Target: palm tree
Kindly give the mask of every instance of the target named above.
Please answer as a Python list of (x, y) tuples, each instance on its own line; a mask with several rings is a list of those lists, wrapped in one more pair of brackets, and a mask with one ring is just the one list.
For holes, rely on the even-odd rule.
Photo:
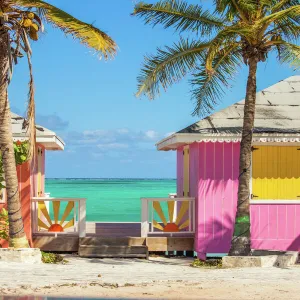
[(95, 50), (98, 54), (106, 59), (114, 56), (116, 52), (116, 44), (106, 33), (91, 25), (83, 22), (77, 19), (56, 7), (40, 0), (0, 0), (0, 113), (0, 143), (4, 173), (5, 177), (7, 194), (7, 202), (9, 217), (9, 243), (11, 247), (19, 248), (28, 247), (28, 242), (24, 232), (23, 222), (21, 214), (21, 207), (18, 188), (18, 184), (11, 127), (11, 116), (7, 90), (11, 77), (13, 66), (19, 58), (25, 55), (27, 56), (30, 77), (28, 99), (27, 120), (24, 126), (28, 131), (30, 145), (28, 153), (29, 159), (33, 157), (35, 146), (35, 113), (34, 90), (34, 84), (32, 71), (31, 58), (32, 51), (30, 45), (30, 40), (37, 41), (39, 32), (43, 32), (43, 22), (49, 23), (60, 29), (69, 35), (78, 40), (83, 44)]
[(287, 63), (293, 66), (299, 66), (300, 60), (300, 48), (296, 43), (300, 34), (300, 0), (214, 0), (214, 12), (206, 11), (199, 5), (188, 4), (187, 1), (173, 0), (163, 0), (155, 4), (137, 3), (132, 14), (144, 18), (145, 24), (156, 25), (160, 24), (167, 28), (172, 27), (179, 33), (191, 33), (189, 38), (180, 37), (180, 41), (171, 46), (157, 49), (157, 54), (145, 57), (144, 64), (138, 79), (138, 96), (145, 95), (151, 99), (159, 94), (161, 87), (165, 90), (188, 74), (192, 76), (190, 81), (192, 98), (195, 103), (195, 108), (193, 114), (205, 115), (210, 113), (219, 102), (229, 84), (234, 78), (239, 68), (245, 63), (249, 70), (247, 84), (244, 111), (244, 117), (240, 150), (240, 169), (237, 210), (235, 226), (235, 233), (232, 239), (230, 255), (249, 255), (250, 251), (249, 187), (250, 177), (251, 151), (252, 136), (254, 124), (256, 95), (257, 90), (256, 83), (257, 66), (259, 62), (265, 62), (270, 52), (276, 52), (279, 63)]

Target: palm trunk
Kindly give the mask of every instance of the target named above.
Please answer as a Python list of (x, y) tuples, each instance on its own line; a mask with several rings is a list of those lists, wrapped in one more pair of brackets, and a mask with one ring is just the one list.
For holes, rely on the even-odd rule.
[(254, 125), (256, 96), (256, 79), (257, 65), (258, 63), (255, 57), (249, 59), (249, 74), (247, 83), (247, 87), (244, 110), (244, 115), (242, 137), (240, 148), (239, 175), (238, 198), (238, 203), (235, 224), (235, 230), (233, 236), (229, 255), (236, 256), (246, 256), (250, 254), (251, 250), (250, 225), (249, 200), (250, 196), (250, 179), (251, 157), (252, 138)]
[(21, 206), (18, 187), (18, 182), (14, 152), (13, 141), (11, 126), (11, 116), (7, 90), (8, 86), (7, 70), (8, 64), (8, 53), (9, 37), (6, 32), (0, 32), (0, 107), (0, 143), (4, 173), (7, 196), (7, 205), (9, 216), (9, 247), (22, 248), (29, 247), (27, 239), (24, 231), (24, 227), (21, 212)]

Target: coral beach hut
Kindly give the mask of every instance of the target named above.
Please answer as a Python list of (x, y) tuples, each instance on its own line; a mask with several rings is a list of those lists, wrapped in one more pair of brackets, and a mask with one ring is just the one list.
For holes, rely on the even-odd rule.
[[(32, 246), (32, 212), (31, 197), (44, 197), (45, 187), (45, 151), (64, 150), (64, 141), (56, 135), (56, 133), (36, 124), (36, 150), (34, 160), (35, 164), (27, 162), (17, 166), (17, 171), (19, 183), (19, 189), (21, 201), (22, 213), (26, 235)], [(26, 131), (23, 127), (24, 118), (13, 113), (12, 112), (11, 119), (13, 138), (14, 142), (23, 142), (27, 140)], [(6, 199), (5, 190), (2, 190), (0, 194), (0, 209), (1, 209), (6, 207)], [(7, 242), (3, 240), (0, 240), (0, 246), (5, 247), (7, 246)]]
[[(293, 76), (257, 93), (257, 99), (251, 170), (251, 197), (250, 201), (252, 249), (283, 250), (291, 250), (300, 251), (300, 76)], [(171, 135), (157, 143), (157, 149), (163, 151), (177, 150), (177, 197), (194, 197), (196, 210), (195, 215), (195, 232), (194, 249), (200, 257), (204, 257), (208, 253), (228, 253), (233, 232), (237, 202), (237, 195), (239, 171), (239, 152), (243, 118), (244, 101), (240, 101), (199, 121), (194, 124)]]

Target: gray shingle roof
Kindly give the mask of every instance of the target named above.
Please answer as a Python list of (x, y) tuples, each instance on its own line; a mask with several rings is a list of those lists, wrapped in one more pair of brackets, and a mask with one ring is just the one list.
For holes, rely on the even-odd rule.
[[(64, 147), (64, 142), (61, 138), (56, 135), (56, 133), (46, 128), (39, 125), (36, 125), (36, 138), (38, 143), (44, 144), (45, 148), (51, 150), (62, 150)], [(11, 113), (11, 117), (12, 131), (14, 140), (24, 140), (27, 138), (27, 134), (26, 129), (23, 128), (23, 126), (24, 118), (14, 113)]]
[[(253, 138), (255, 142), (287, 142), (300, 144), (300, 76), (292, 76), (276, 84), (257, 93), (256, 110)], [(163, 139), (156, 144), (158, 150), (174, 150), (181, 146), (195, 142), (206, 141), (214, 141), (218, 140), (223, 141), (238, 141), (241, 137), (243, 121), (244, 100), (242, 100), (195, 123)]]
[[(259, 133), (300, 133), (300, 76), (292, 76), (276, 84), (257, 93), (256, 111), (255, 120), (255, 128), (254, 132)], [(195, 123), (188, 127), (177, 132), (178, 133), (190, 133), (205, 134), (209, 135), (214, 134), (226, 135), (230, 134), (237, 135), (241, 134), (243, 119), (244, 100), (242, 100)]]

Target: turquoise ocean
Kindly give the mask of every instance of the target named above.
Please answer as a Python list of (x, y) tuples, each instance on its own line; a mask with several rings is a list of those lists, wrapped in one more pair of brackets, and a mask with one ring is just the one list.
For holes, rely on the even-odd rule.
[(140, 197), (168, 197), (168, 193), (176, 193), (176, 179), (46, 179), (46, 185), (45, 192), (50, 193), (51, 197), (87, 198), (87, 221), (114, 222), (140, 222)]

